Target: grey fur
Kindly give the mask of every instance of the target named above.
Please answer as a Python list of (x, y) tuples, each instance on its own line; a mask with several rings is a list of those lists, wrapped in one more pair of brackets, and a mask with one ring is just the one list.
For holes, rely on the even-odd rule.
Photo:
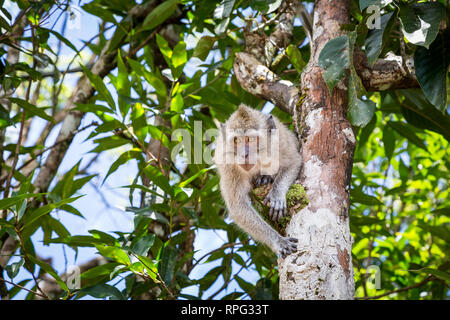
[[(252, 207), (249, 194), (252, 188), (252, 182), (261, 185), (273, 182), (272, 189), (264, 200), (265, 204), (270, 203), (270, 216), (274, 221), (278, 221), (287, 214), (286, 193), (297, 177), (300, 170), (301, 158), (298, 141), (294, 134), (275, 117), (267, 115), (241, 104), (239, 109), (225, 122), (216, 143), (215, 160), (220, 177), (220, 188), (230, 216), (238, 226), (250, 235), (255, 240), (266, 244), (280, 256), (284, 258), (297, 250), (297, 239), (282, 236), (263, 220), (261, 216)], [(270, 130), (275, 128), (279, 138), (277, 149), (275, 144), (273, 150), (278, 150), (278, 161), (279, 165), (276, 170), (267, 174), (268, 163), (273, 164), (274, 155), (264, 157), (265, 147), (261, 147), (257, 156), (257, 163), (251, 169), (247, 169), (235, 162), (227, 163), (223, 161), (226, 154), (234, 150), (235, 146), (228, 133), (234, 130), (242, 130), (244, 135), (252, 130)], [(260, 146), (271, 146), (267, 141), (267, 136), (260, 135)]]

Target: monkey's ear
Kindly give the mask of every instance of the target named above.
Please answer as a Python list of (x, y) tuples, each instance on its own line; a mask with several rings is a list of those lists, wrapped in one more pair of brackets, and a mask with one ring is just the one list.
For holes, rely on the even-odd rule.
[(269, 130), (276, 129), (276, 125), (274, 120), (273, 115), (269, 115), (268, 119), (267, 120), (267, 126)]
[(243, 104), (240, 104), (238, 109), (237, 112), (238, 116), (242, 118), (248, 118), (249, 116), (248, 111), (248, 107)]
[(220, 123), (220, 130), (223, 137), (227, 136), (226, 135), (226, 127), (225, 123)]

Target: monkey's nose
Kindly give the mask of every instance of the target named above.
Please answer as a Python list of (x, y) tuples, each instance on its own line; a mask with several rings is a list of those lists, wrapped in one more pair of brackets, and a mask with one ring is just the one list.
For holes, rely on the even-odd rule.
[(246, 163), (244, 164), (240, 164), (240, 165), (244, 170), (249, 171), (255, 166), (254, 164)]

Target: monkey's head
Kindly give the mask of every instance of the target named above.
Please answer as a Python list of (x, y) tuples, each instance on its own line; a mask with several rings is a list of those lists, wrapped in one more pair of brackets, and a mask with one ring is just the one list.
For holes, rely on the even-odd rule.
[(276, 131), (276, 125), (273, 117), (241, 104), (236, 112), (234, 112), (226, 122), (221, 125), (221, 130), (219, 139), (223, 143), (219, 146), (224, 151), (220, 152), (225, 156), (225, 164), (235, 164), (245, 171), (259, 170), (268, 163), (272, 161), (273, 156), (270, 151), (271, 144), (273, 144), (273, 136)]

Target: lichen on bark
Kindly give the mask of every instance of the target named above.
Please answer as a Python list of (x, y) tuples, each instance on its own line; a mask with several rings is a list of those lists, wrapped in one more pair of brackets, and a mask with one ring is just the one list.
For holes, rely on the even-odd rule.
[(265, 221), (281, 234), (285, 237), (286, 233), (285, 230), (287, 225), (291, 219), (291, 217), (309, 204), (309, 201), (306, 194), (304, 187), (300, 184), (293, 184), (288, 191), (286, 197), (287, 204), (288, 214), (279, 221), (277, 222), (272, 221), (269, 216), (270, 205), (264, 205), (263, 201), (271, 189), (271, 184), (267, 184), (269, 185), (260, 186), (253, 189), (251, 194), (252, 202), (255, 208)]

